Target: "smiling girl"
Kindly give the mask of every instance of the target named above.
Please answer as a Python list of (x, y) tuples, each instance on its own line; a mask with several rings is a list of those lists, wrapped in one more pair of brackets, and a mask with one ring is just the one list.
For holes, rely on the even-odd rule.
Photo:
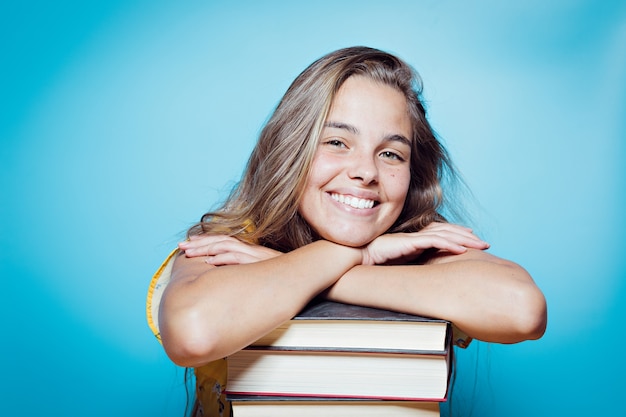
[(149, 321), (169, 356), (177, 365), (195, 368), (197, 380), (196, 414), (208, 416), (229, 415), (229, 408), (223, 398), (226, 358), (296, 315), (313, 297), (320, 296), (336, 301), (446, 319), (472, 337), (489, 342), (512, 343), (541, 337), (546, 327), (546, 305), (543, 295), (524, 268), (486, 252), (490, 246), (467, 228), (447, 222), (441, 214), (445, 196), (441, 186), (442, 177), (452, 172), (446, 153), (427, 122), (418, 77), (409, 66), (394, 56), (372, 48), (356, 47), (335, 51), (317, 60), (295, 79), (263, 130), (242, 179), (221, 209), (205, 214), (155, 276), (150, 290)]

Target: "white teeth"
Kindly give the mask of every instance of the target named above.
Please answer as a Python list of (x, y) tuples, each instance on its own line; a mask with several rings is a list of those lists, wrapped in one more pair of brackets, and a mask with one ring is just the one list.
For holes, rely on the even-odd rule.
[(362, 199), (355, 197), (332, 193), (331, 196), (334, 200), (347, 205), (351, 206), (351, 207), (360, 209), (371, 208), (374, 206), (374, 200)]

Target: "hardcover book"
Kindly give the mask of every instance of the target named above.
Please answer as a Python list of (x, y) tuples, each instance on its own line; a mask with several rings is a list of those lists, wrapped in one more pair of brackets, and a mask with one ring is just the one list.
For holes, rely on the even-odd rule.
[(321, 417), (440, 417), (439, 402), (391, 401), (342, 400), (323, 398), (263, 397), (262, 396), (229, 396), (235, 417)]
[(340, 303), (323, 300), (314, 300), (291, 320), (286, 322), (252, 344), (252, 346), (260, 346), (277, 349), (285, 348), (291, 350), (299, 348), (325, 350), (355, 350), (362, 349), (366, 350), (379, 349), (385, 350), (444, 351), (446, 347), (448, 332), (453, 332), (453, 343), (465, 348), (471, 340), (448, 322), (443, 320), (354, 305)]
[(316, 397), (424, 401), (442, 401), (446, 399), (450, 370), (450, 350), (434, 352), (429, 354), (423, 351), (413, 353), (409, 352), (382, 352), (310, 350), (281, 350), (257, 348), (240, 350), (228, 358), (228, 375), (227, 394), (278, 396)]

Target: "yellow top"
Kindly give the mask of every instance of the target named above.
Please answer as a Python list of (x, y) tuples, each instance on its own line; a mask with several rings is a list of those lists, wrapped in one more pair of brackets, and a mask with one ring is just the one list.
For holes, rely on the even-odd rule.
[[(226, 400), (224, 392), (226, 386), (227, 374), (226, 357), (194, 369), (196, 378), (196, 401), (194, 415), (208, 417), (231, 417), (231, 404)], [(179, 250), (175, 249), (168, 256), (153, 276), (149, 286), (146, 305), (146, 312), (148, 324), (158, 341), (161, 342), (158, 315), (160, 303), (163, 293), (170, 280), (172, 267)]]

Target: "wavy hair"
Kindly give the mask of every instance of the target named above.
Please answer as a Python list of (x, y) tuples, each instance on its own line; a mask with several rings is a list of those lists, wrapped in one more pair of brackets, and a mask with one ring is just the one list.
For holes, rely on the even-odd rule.
[(189, 235), (202, 233), (227, 234), (282, 251), (289, 251), (307, 244), (319, 238), (297, 211), (324, 124), (337, 91), (350, 76), (359, 75), (392, 87), (402, 93), (406, 98), (412, 125), (411, 178), (407, 197), (402, 212), (388, 232), (409, 232), (418, 231), (433, 221), (445, 221), (441, 211), (444, 200), (442, 179), (457, 177), (446, 150), (437, 138), (426, 117), (426, 111), (422, 99), (422, 81), (418, 74), (405, 62), (393, 55), (380, 50), (366, 47), (349, 47), (332, 52), (316, 60), (293, 81), (261, 132), (257, 143), (249, 159), (242, 178), (221, 207), (202, 216), (201, 221), (188, 230)]

